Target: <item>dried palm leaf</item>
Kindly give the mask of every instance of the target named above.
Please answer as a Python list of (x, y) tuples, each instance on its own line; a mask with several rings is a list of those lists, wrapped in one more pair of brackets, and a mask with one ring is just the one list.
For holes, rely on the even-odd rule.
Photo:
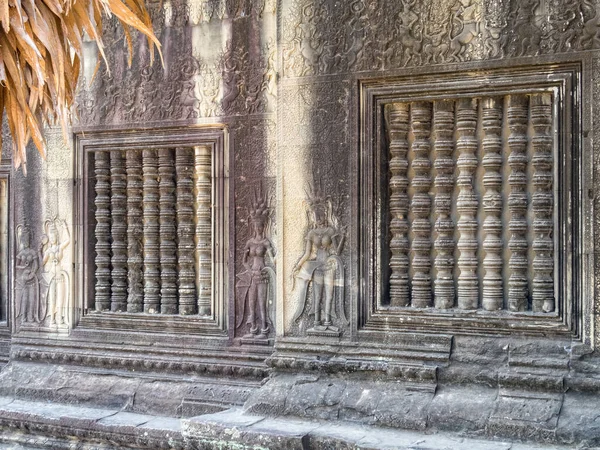
[[(22, 166), (26, 171), (26, 146), (31, 140), (44, 158), (46, 150), (42, 129), (44, 123), (61, 125), (65, 134), (71, 118), (70, 113), (78, 81), (83, 48), (83, 38), (84, 32), (97, 43), (100, 54), (105, 58), (102, 36), (102, 16), (114, 15), (125, 28), (127, 36), (130, 27), (137, 30), (147, 37), (153, 62), (155, 45), (160, 52), (160, 43), (153, 33), (151, 20), (143, 0), (0, 0), (0, 119), (5, 112), (12, 137), (15, 168)], [(132, 50), (131, 41), (128, 40), (130, 63)], [(2, 137), (0, 133), (0, 148), (2, 143)]]

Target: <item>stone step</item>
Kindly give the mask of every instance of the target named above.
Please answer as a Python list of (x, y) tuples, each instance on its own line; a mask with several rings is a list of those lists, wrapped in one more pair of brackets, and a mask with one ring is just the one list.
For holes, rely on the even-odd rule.
[(218, 413), (204, 415), (182, 420), (182, 432), (187, 440), (206, 444), (208, 448), (239, 448), (235, 445), (243, 444), (244, 449), (297, 450), (320, 449), (403, 450), (452, 450), (456, 449), (483, 450), (554, 450), (572, 448), (570, 447), (502, 441), (496, 441), (464, 437), (449, 433), (424, 434), (416, 431), (412, 431), (374, 427), (347, 422), (311, 421), (285, 417), (271, 418), (245, 414), (241, 409), (232, 409)]
[[(68, 449), (75, 448), (87, 449), (136, 448), (183, 448), (180, 419), (141, 414), (111, 409), (93, 408), (84, 406), (60, 404), (49, 402), (37, 402), (5, 397), (0, 397), (0, 448)], [(73, 447), (74, 442), (80, 446)]]
[(460, 449), (503, 450), (557, 450), (571, 447), (478, 439), (449, 433), (424, 434), (419, 432), (380, 428), (346, 422), (314, 421), (286, 417), (272, 418), (245, 414), (241, 408), (184, 419), (154, 416), (110, 409), (94, 408), (83, 406), (21, 400), (12, 398), (0, 397), (0, 449), (29, 450), (56, 449), (104, 450), (121, 448), (174, 449), (189, 449), (284, 450), (336, 449), (389, 450), (437, 450)]

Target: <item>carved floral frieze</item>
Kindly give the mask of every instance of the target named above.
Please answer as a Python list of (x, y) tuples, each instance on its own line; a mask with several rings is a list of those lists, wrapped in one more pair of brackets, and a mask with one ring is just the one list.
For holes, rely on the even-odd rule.
[[(425, 1), (407, 0), (355, 0), (342, 3), (330, 0), (294, 0), (283, 20), (282, 33), (283, 74), (287, 77), (296, 77), (357, 71), (377, 70), (478, 60), (560, 53), (569, 51), (600, 48), (600, 3), (590, 0), (434, 0)], [(331, 22), (345, 25), (332, 27)]]
[[(169, 70), (165, 71), (158, 63), (143, 68), (140, 72), (126, 71), (121, 83), (102, 65), (91, 86), (81, 89), (77, 104), (78, 119), (81, 125), (142, 122), (168, 120), (187, 120), (205, 117), (242, 115), (269, 112), (275, 96), (275, 52), (273, 43), (266, 43), (261, 58), (250, 59), (248, 52), (229, 41), (220, 54), (216, 64), (209, 64), (192, 55), (191, 47), (184, 47), (172, 53)], [(87, 86), (87, 81), (83, 80), (82, 87)]]
[[(588, 310), (584, 317), (584, 335), (588, 338), (592, 333), (592, 328), (594, 333), (593, 338), (596, 346), (600, 345), (600, 299), (598, 295), (600, 292), (600, 258), (596, 257), (594, 260), (594, 288), (596, 294), (593, 309)], [(593, 162), (593, 176), (594, 180), (600, 179), (600, 117), (594, 113), (592, 125), (594, 131), (593, 146), (593, 153), (594, 157)], [(600, 254), (600, 243), (597, 224), (600, 224), (600, 196), (594, 195), (594, 217), (593, 217), (595, 234), (594, 239), (594, 254)], [(595, 105), (600, 104), (600, 85), (598, 78), (600, 74), (600, 58), (594, 58), (593, 63), (593, 67), (594, 79), (592, 93), (593, 102)], [(592, 344), (589, 340), (586, 344)]]
[(236, 33), (206, 55), (199, 50), (192, 36), (197, 35), (195, 27), (206, 28), (209, 20), (233, 18), (244, 22), (233, 26), (243, 31), (249, 22), (261, 19), (263, 14), (273, 14), (274, 8), (269, 2), (248, 2), (242, 0), (235, 2), (202, 2), (178, 3), (165, 2), (161, 10), (157, 5), (151, 6), (154, 28), (162, 43), (165, 63), (163, 68), (159, 61), (150, 64), (147, 52), (147, 44), (136, 35), (133, 36), (135, 58), (130, 68), (126, 64), (123, 29), (115, 20), (106, 20), (103, 31), (103, 39), (106, 45), (107, 65), (103, 61), (91, 80), (82, 78), (76, 105), (76, 118), (81, 126), (166, 121), (186, 121), (207, 117), (258, 114), (272, 111), (276, 93), (275, 38), (265, 39), (258, 47), (250, 43), (251, 39), (238, 39)]
[(348, 141), (350, 122), (350, 96), (351, 88), (348, 82), (335, 82), (321, 82), (280, 88), (279, 95), (281, 104), (285, 105), (281, 110), (281, 119), (278, 124), (281, 130), (287, 145), (304, 143), (322, 146), (325, 141), (344, 144)]
[(186, 1), (177, 0), (173, 1), (156, 2), (148, 6), (154, 25), (169, 26), (196, 25), (213, 21), (232, 20), (243, 20), (249, 17), (260, 18), (267, 14), (273, 14), (276, 10), (277, 0), (208, 0)]

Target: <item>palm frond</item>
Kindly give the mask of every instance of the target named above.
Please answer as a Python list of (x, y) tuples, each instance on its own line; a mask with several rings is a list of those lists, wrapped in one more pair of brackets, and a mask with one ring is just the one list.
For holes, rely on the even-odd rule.
[[(82, 57), (84, 33), (97, 42), (100, 54), (105, 58), (102, 36), (102, 19), (108, 15), (114, 15), (125, 28), (128, 36), (130, 27), (137, 30), (147, 37), (150, 48), (151, 63), (154, 58), (154, 47), (160, 52), (160, 43), (153, 33), (151, 20), (143, 0), (0, 0), (0, 119), (6, 113), (13, 144), (13, 158), (15, 166), (26, 170), (26, 146), (32, 140), (40, 154), (45, 158), (46, 150), (42, 129), (44, 122), (59, 123), (66, 132), (71, 118), (70, 109), (74, 100)], [(130, 63), (132, 47), (129, 41)], [(3, 138), (0, 134), (0, 147)]]

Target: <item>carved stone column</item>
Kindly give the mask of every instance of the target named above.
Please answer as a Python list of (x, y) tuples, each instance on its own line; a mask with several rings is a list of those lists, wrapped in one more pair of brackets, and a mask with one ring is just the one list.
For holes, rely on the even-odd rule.
[(160, 268), (159, 245), (159, 203), (158, 160), (156, 150), (143, 150), (143, 221), (144, 243), (144, 312), (151, 313), (155, 313), (159, 312), (160, 297)]
[(479, 296), (478, 285), (479, 281), (477, 272), (478, 260), (477, 255), (478, 245), (477, 234), (478, 224), (477, 220), (478, 200), (475, 190), (475, 177), (478, 161), (476, 154), (478, 143), (476, 138), (477, 120), (478, 115), (476, 99), (459, 99), (457, 103), (457, 131), (458, 137), (456, 145), (459, 156), (457, 162), (459, 173), (457, 180), (457, 185), (459, 190), (457, 202), (457, 209), (459, 213), (457, 228), (460, 234), (457, 245), (460, 252), (458, 263), (459, 274), (458, 279), (458, 308), (463, 309), (477, 309)]
[(423, 308), (431, 306), (432, 302), (431, 275), (431, 224), (430, 220), (431, 206), (431, 199), (429, 193), (431, 186), (431, 163), (430, 159), (431, 145), (430, 139), (431, 127), (431, 102), (416, 102), (411, 104), (411, 126), (414, 137), (412, 148), (414, 155), (411, 165), (414, 175), (412, 182), (414, 193), (411, 203), (411, 210), (414, 217), (412, 224), (413, 238), (411, 247), (413, 255), (412, 264), (413, 273), (412, 290), (412, 307)]
[(485, 255), (483, 262), (484, 273), (483, 278), (483, 296), (482, 305), (484, 309), (490, 311), (502, 309), (504, 300), (503, 293), (503, 281), (502, 270), (503, 266), (502, 213), (502, 136), (502, 98), (485, 98), (483, 102), (483, 131), (484, 135), (482, 143), (484, 155), (482, 161), (485, 172), (483, 179), (483, 184), (485, 188), (485, 193), (483, 197), (483, 208), (486, 214), (483, 225), (485, 234), (483, 244)]
[(143, 312), (143, 198), (142, 159), (142, 151), (134, 150), (126, 151), (127, 191), (127, 227), (128, 257), (127, 261), (128, 269), (128, 286), (127, 311), (133, 313)]
[(193, 191), (194, 185), (193, 175), (194, 169), (194, 159), (193, 150), (189, 148), (177, 148), (175, 158), (177, 186), (177, 205), (176, 209), (177, 219), (178, 254), (179, 294), (179, 313), (185, 315), (197, 313), (196, 297), (194, 249), (195, 251), (194, 234), (194, 195)]
[(95, 250), (95, 262), (96, 268), (95, 275), (96, 279), (95, 286), (95, 310), (100, 311), (110, 310), (111, 303), (111, 243), (110, 236), (111, 230), (110, 175), (110, 159), (109, 152), (94, 152), (95, 174), (95, 203), (96, 211), (95, 216), (96, 220), (95, 235), (96, 239)]
[(508, 140), (508, 145), (510, 152), (508, 163), (510, 167), (510, 174), (509, 178), (510, 192), (508, 200), (508, 205), (511, 215), (509, 224), (510, 236), (508, 246), (511, 251), (511, 255), (509, 261), (510, 275), (508, 283), (509, 287), (508, 303), (510, 311), (523, 311), (527, 309), (528, 291), (528, 282), (527, 271), (528, 267), (527, 252), (527, 208), (528, 204), (527, 193), (527, 148), (528, 140), (527, 136), (528, 118), (528, 98), (524, 95), (510, 95), (508, 101), (508, 122), (510, 133)]
[(532, 207), (534, 215), (533, 225), (534, 237), (532, 246), (535, 254), (533, 261), (532, 300), (532, 308), (534, 312), (549, 312), (554, 311), (554, 283), (553, 278), (554, 264), (553, 253), (554, 249), (553, 236), (553, 171), (553, 140), (551, 129), (553, 120), (552, 115), (552, 95), (548, 94), (536, 94), (531, 97), (531, 120), (534, 132), (532, 139), (532, 149), (533, 155), (531, 160), (534, 170), (532, 182), (534, 189), (532, 200)]
[(159, 169), (159, 212), (160, 251), (161, 303), (160, 312), (164, 314), (174, 314), (178, 313), (177, 300), (177, 246), (176, 241), (175, 184), (174, 177), (175, 169), (173, 149), (160, 149), (158, 153)]
[(212, 271), (212, 161), (211, 148), (206, 146), (199, 146), (195, 148), (194, 164), (195, 168), (196, 224), (195, 234), (196, 256), (196, 282), (198, 297), (198, 314), (203, 315), (211, 315)]
[(125, 160), (121, 151), (110, 151), (111, 177), (111, 213), (112, 221), (111, 226), (112, 248), (112, 274), (111, 307), (111, 311), (126, 311), (127, 305), (127, 192)]
[(434, 116), (433, 129), (435, 137), (434, 147), (435, 155), (434, 167), (436, 171), (435, 182), (436, 191), (434, 204), (436, 217), (435, 226), (437, 237), (434, 244), (436, 252), (434, 264), (437, 272), (435, 279), (435, 309), (448, 309), (453, 307), (455, 302), (455, 286), (453, 273), (455, 244), (454, 237), (454, 223), (451, 216), (452, 208), (452, 193), (454, 189), (454, 171), (455, 165), (453, 157), (454, 146), (454, 101), (439, 101), (434, 103)]
[(409, 248), (408, 233), (408, 210), (409, 202), (407, 189), (409, 182), (407, 174), (408, 168), (408, 160), (407, 156), (409, 148), (408, 138), (409, 126), (409, 103), (397, 103), (390, 105), (388, 112), (389, 152), (389, 166), (390, 172), (389, 187), (390, 191), (389, 202), (389, 211), (391, 218), (390, 226), (391, 238), (389, 246), (391, 254), (390, 261), (390, 306), (408, 306), (410, 302), (409, 291), (409, 261), (408, 252)]

